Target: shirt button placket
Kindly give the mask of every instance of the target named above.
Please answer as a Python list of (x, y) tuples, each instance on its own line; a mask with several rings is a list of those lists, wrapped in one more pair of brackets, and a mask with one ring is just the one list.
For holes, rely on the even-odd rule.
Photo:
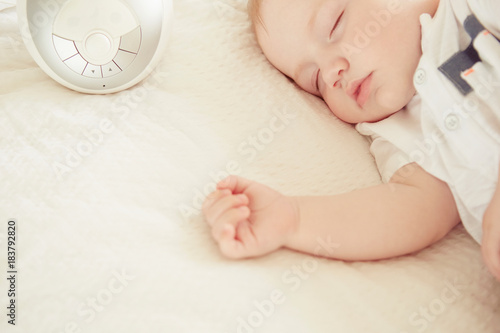
[(415, 73), (414, 77), (414, 81), (415, 85), (421, 85), (425, 83), (427, 78), (425, 70), (421, 68), (419, 68)]
[(460, 124), (460, 120), (457, 115), (453, 114), (450, 114), (446, 116), (444, 120), (445, 126), (448, 130), (453, 131), (457, 130), (459, 128)]

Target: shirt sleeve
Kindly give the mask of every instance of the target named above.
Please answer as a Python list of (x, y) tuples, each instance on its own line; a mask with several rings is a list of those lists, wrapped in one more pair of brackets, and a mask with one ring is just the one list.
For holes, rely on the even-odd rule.
[(370, 152), (374, 157), (383, 182), (389, 182), (393, 175), (400, 169), (406, 165), (414, 162), (415, 156), (419, 156), (419, 152), (418, 143), (422, 141), (421, 138), (423, 136), (420, 124), (420, 112), (419, 112), (421, 101), (417, 95), (406, 107), (387, 118), (377, 122), (371, 123), (361, 123), (356, 126), (357, 131), (361, 134), (369, 137), (371, 140)]
[(376, 161), (377, 166), (383, 182), (388, 183), (392, 177), (398, 170), (411, 162), (406, 157), (395, 145), (391, 143), (387, 140), (379, 136), (375, 135), (370, 148), (370, 152), (374, 157)]
[(396, 171), (408, 164), (411, 163), (403, 152), (395, 145), (377, 133), (375, 132), (370, 123), (357, 124), (356, 128), (360, 134), (370, 137), (371, 140), (370, 151), (374, 157), (383, 182), (388, 183)]

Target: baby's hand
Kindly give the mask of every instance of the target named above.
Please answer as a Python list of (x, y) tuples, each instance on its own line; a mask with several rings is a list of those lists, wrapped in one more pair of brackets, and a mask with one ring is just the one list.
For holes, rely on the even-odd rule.
[(236, 259), (260, 256), (280, 248), (286, 243), (287, 239), (294, 231), (298, 223), (298, 213), (296, 207), (291, 199), (264, 185), (236, 176), (230, 176), (217, 185), (217, 190), (209, 195), (203, 205), (203, 212), (207, 222), (212, 229), (212, 235), (217, 242), (222, 253), (227, 257)]

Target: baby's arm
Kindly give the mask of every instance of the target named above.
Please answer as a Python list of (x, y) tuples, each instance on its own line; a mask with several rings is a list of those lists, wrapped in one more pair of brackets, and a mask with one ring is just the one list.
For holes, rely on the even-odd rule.
[(442, 238), (459, 222), (457, 210), (448, 186), (413, 163), (411, 175), (403, 175), (399, 170), (389, 183), (334, 196), (310, 197), (287, 197), (261, 184), (237, 177), (230, 177), (227, 182), (219, 185), (219, 190), (208, 198), (204, 206), (204, 213), (223, 254), (233, 258), (253, 257), (267, 253), (284, 246), (299, 251), (344, 260), (372, 260), (393, 257), (420, 250)]
[(483, 227), (482, 252), (484, 260), (491, 273), (495, 276), (498, 281), (500, 281), (500, 173), (499, 176), (499, 183), (497, 183), (497, 187), (493, 197), (485, 213), (483, 223)]
[(390, 183), (355, 191), (338, 196), (324, 197), (304, 197), (298, 198), (300, 210), (300, 223), (298, 231), (287, 246), (302, 251), (312, 253), (318, 246), (318, 238), (329, 237), (340, 246), (327, 256), (347, 260), (370, 260), (388, 258), (406, 254), (420, 250), (436, 242), (445, 236), (460, 220), (453, 197), (447, 185), (426, 172), (415, 163), (406, 168), (412, 170), (411, 175), (405, 175), (400, 169), (392, 178)]

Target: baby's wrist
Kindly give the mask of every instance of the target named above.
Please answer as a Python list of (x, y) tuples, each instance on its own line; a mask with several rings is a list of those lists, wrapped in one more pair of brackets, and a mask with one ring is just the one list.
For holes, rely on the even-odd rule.
[(300, 225), (301, 221), (300, 208), (300, 201), (298, 197), (287, 196), (286, 198), (290, 205), (292, 212), (291, 216), (292, 216), (291, 220), (289, 224), (289, 230), (285, 240), (284, 248), (285, 247), (292, 249), (297, 249), (298, 240), (300, 237)]

